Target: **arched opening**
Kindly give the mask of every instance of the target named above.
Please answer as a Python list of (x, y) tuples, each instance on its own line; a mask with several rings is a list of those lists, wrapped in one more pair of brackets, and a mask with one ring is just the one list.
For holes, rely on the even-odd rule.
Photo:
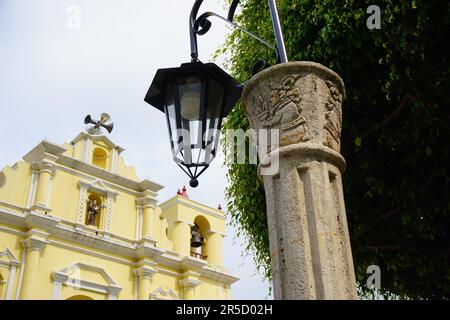
[[(194, 225), (191, 229), (191, 256), (199, 259), (206, 260), (207, 258), (206, 252), (206, 248), (207, 244), (205, 240), (205, 233), (210, 230), (210, 225), (208, 221), (205, 217), (201, 216), (197, 216), (194, 221)], [(192, 246), (192, 241), (193, 243), (194, 238), (198, 238), (199, 236), (202, 243), (201, 246), (195, 247)]]
[(92, 227), (100, 228), (100, 226), (102, 210), (104, 206), (102, 197), (97, 194), (93, 193), (88, 196), (88, 197), (86, 209), (86, 213), (85, 224), (89, 226), (94, 226)]
[(105, 149), (98, 147), (96, 147), (93, 152), (92, 163), (94, 165), (103, 169), (107, 169), (108, 157), (108, 153)]
[(84, 295), (74, 295), (72, 296), (67, 298), (66, 300), (94, 300), (94, 299), (88, 296)]

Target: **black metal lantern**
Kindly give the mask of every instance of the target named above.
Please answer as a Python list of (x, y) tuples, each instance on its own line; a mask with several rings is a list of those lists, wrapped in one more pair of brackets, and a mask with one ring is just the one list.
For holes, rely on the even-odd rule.
[[(148, 103), (166, 114), (173, 159), (191, 179), (190, 183), (191, 187), (195, 187), (199, 184), (197, 179), (207, 168), (216, 155), (223, 118), (227, 116), (241, 95), (242, 91), (242, 86), (223, 70), (213, 63), (204, 64), (198, 60), (197, 35), (204, 35), (212, 27), (208, 17), (216, 17), (235, 27), (264, 44), (275, 51), (277, 58), (277, 62), (287, 62), (287, 58), (276, 6), (275, 0), (268, 0), (278, 47), (274, 47), (253, 33), (233, 23), (233, 19), (239, 0), (232, 0), (227, 19), (212, 12), (206, 12), (197, 19), (197, 15), (203, 0), (195, 0), (191, 12), (189, 20), (189, 26), (191, 50), (191, 62), (183, 64), (178, 68), (159, 69), (156, 74), (144, 100)], [(253, 67), (252, 74), (268, 66), (265, 61), (260, 61)]]
[(148, 103), (166, 114), (168, 128), (173, 159), (191, 179), (190, 186), (195, 188), (198, 184), (198, 178), (207, 168), (216, 155), (217, 151), (221, 126), (223, 118), (227, 116), (239, 98), (242, 92), (242, 88), (235, 80), (219, 67), (213, 63), (204, 64), (198, 61), (183, 64), (178, 68), (159, 69), (156, 74), (144, 100)]

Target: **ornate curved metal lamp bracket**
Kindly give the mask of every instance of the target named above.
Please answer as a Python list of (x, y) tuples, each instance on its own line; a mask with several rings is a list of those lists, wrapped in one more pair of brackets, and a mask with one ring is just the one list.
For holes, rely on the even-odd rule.
[[(274, 0), (269, 0), (269, 6), (271, 10), (271, 15), (277, 41), (277, 47), (273, 46), (255, 34), (241, 27), (233, 22), (234, 15), (238, 4), (239, 4), (239, 0), (233, 0), (230, 6), (227, 18), (225, 18), (213, 12), (205, 12), (197, 18), (197, 15), (203, 0), (196, 0), (192, 8), (190, 18), (190, 33), (191, 55), (192, 62), (199, 61), (198, 56), (197, 35), (204, 35), (210, 30), (212, 23), (208, 18), (215, 17), (240, 30), (257, 40), (274, 51), (276, 55), (277, 63), (283, 62), (287, 62), (286, 54), (280, 26), (279, 25), (278, 14), (276, 10), (276, 6)], [(258, 60), (252, 69), (252, 74), (255, 74), (261, 70), (266, 68), (269, 66), (265, 60)]]

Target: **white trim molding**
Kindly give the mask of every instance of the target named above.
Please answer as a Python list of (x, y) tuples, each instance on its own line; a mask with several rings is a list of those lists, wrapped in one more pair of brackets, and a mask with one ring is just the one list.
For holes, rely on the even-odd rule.
[[(4, 209), (0, 207), (0, 223), (4, 223), (22, 228), (26, 226), (25, 217), (29, 215), (28, 221), (29, 225), (44, 226), (48, 227), (47, 232), (51, 235), (50, 244), (67, 247), (67, 245), (58, 240), (65, 240), (73, 243), (71, 248), (92, 256), (97, 256), (103, 258), (107, 258), (112, 261), (119, 261), (117, 255), (121, 256), (120, 261), (130, 265), (134, 264), (133, 259), (148, 259), (153, 261), (164, 267), (180, 272), (187, 269), (194, 270), (202, 275), (202, 277), (230, 284), (236, 282), (239, 278), (230, 274), (224, 269), (212, 268), (208, 266), (206, 261), (194, 258), (188, 256), (182, 257), (170, 250), (161, 248), (153, 239), (143, 238), (138, 241), (126, 238), (113, 234), (108, 238), (96, 233), (90, 228), (83, 226), (79, 228), (76, 223), (70, 222), (53, 216), (36, 213), (31, 211), (26, 214), (17, 213)], [(8, 229), (3, 231), (5, 231), (26, 237), (26, 234), (13, 229)], [(169, 274), (161, 269), (157, 268), (158, 272)], [(0, 230), (5, 229), (0, 226)], [(26, 212), (25, 208), (21, 209)]]
[(183, 196), (177, 195), (161, 204), (158, 206), (163, 210), (170, 207), (174, 205), (182, 205), (188, 207), (205, 214), (218, 218), (222, 220), (226, 220), (226, 217), (223, 211), (218, 210), (199, 203)]
[(176, 294), (171, 288), (167, 288), (165, 291), (162, 287), (163, 286), (159, 286), (158, 288), (154, 290), (150, 293), (149, 298), (155, 300), (179, 300), (178, 296)]
[[(107, 294), (108, 300), (116, 300), (119, 294), (122, 289), (103, 268), (98, 267), (82, 263), (76, 263), (57, 271), (52, 272), (52, 276), (54, 283), (52, 295), (53, 300), (61, 300), (61, 293), (63, 285), (78, 289), (83, 289), (100, 293)], [(81, 270), (88, 270), (100, 274), (106, 283), (96, 283), (82, 279), (81, 274)]]
[(0, 266), (3, 266), (9, 269), (9, 273), (7, 283), (6, 281), (7, 285), (6, 291), (5, 300), (11, 300), (12, 298), (12, 294), (14, 286), (15, 277), (17, 268), (19, 267), (21, 263), (17, 259), (8, 248), (5, 248), (4, 250), (0, 252), (0, 258), (4, 256), (10, 261), (6, 262), (2, 260), (0, 260)]

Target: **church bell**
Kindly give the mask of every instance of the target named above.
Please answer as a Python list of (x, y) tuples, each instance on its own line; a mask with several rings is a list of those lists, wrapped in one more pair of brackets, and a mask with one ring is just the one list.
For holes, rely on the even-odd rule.
[(196, 223), (192, 228), (191, 226), (191, 247), (196, 247), (194, 248), (200, 247), (202, 246), (204, 238), (201, 235), (199, 231), (199, 227)]

